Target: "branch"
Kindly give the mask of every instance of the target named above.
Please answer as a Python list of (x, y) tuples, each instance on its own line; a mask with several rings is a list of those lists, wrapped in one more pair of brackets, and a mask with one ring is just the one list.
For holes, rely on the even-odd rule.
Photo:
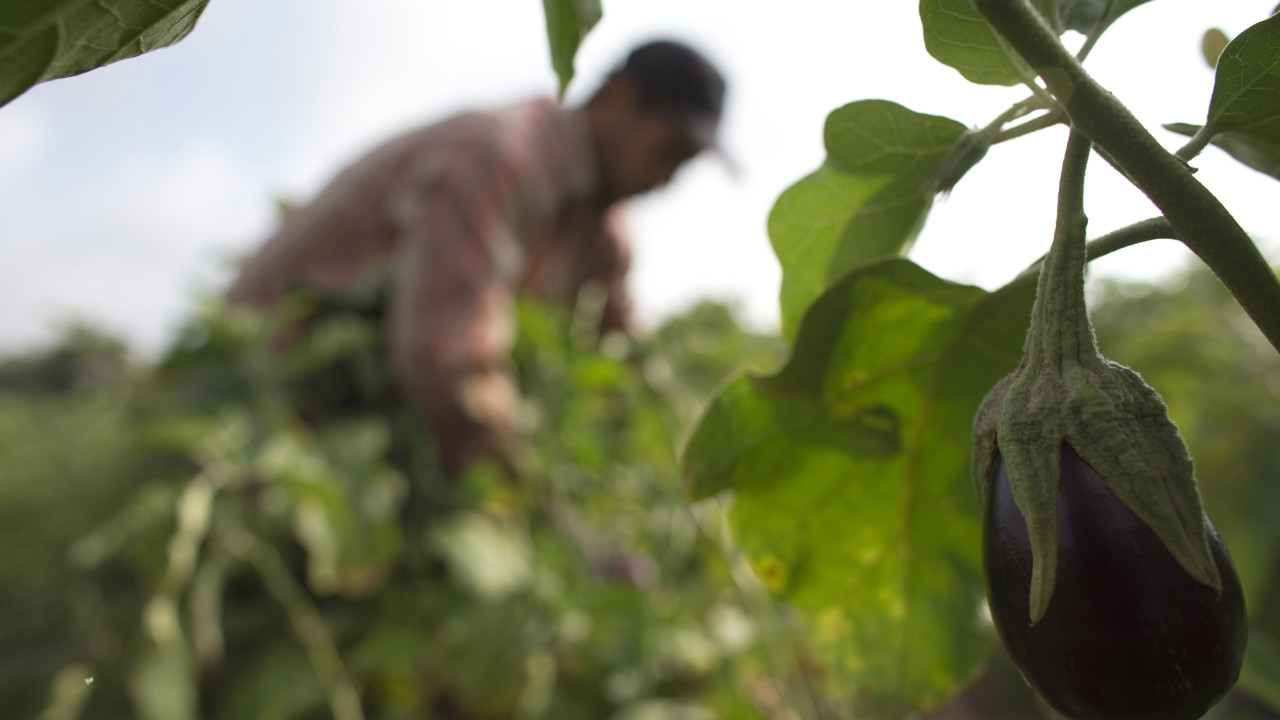
[[(1164, 239), (1178, 239), (1172, 227), (1165, 217), (1153, 217), (1124, 227), (1103, 235), (1087, 243), (1086, 252), (1088, 261), (1096, 260), (1119, 250), (1151, 240)], [(1036, 281), (1045, 258), (1042, 256), (1018, 275), (1007, 287)]]
[(1167, 217), (1176, 235), (1215, 273), (1276, 348), (1280, 351), (1280, 282), (1250, 238), (1216, 197), (1193, 177), (1188, 167), (1160, 144), (1119, 100), (1093, 79), (1026, 0), (973, 0), (975, 7), (1043, 79), (1052, 94), (1063, 104), (1073, 126), (1090, 138)]
[(331, 712), (336, 720), (365, 720), (356, 685), (348, 672), (326, 623), (307, 593), (294, 578), (277, 551), (252, 533), (241, 530), (227, 537), (227, 549), (233, 555), (247, 562), (258, 572), (268, 591), (285, 611), (321, 685), (327, 694)]

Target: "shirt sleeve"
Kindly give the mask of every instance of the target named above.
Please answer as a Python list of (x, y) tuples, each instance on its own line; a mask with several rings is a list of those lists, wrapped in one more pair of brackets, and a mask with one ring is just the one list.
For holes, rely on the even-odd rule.
[(390, 306), (390, 357), (395, 378), (431, 419), (445, 469), (455, 474), (482, 457), (495, 460), (510, 472), (518, 439), (519, 397), (508, 358), (514, 334), (512, 323), (512, 274), (519, 265), (516, 219), (520, 200), (515, 175), (490, 149), (457, 149), (400, 197), (394, 211), (400, 232), (397, 274)]

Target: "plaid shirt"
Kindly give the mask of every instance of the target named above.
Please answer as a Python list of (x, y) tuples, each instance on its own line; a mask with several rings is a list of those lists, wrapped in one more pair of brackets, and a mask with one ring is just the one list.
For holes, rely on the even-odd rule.
[(394, 378), (432, 418), (446, 467), (456, 471), (482, 455), (509, 461), (516, 441), (517, 397), (507, 355), (513, 340), (512, 300), (515, 293), (551, 302), (572, 303), (581, 289), (595, 283), (606, 295), (602, 329), (629, 330), (631, 301), (625, 283), (630, 251), (615, 213), (599, 202), (596, 164), (582, 111), (560, 107), (550, 100), (539, 100), (496, 111), (467, 113), (393, 139), (344, 170), (308, 205), (290, 213), (279, 230), (244, 267), (228, 295), (231, 302), (269, 308), (297, 287), (341, 295), (391, 263), (395, 273), (388, 308), (390, 367)]

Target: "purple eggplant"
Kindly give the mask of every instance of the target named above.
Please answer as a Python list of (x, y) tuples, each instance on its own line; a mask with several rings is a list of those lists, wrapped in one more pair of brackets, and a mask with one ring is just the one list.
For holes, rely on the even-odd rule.
[(1042, 617), (1032, 624), (1029, 599), (1033, 561), (1027, 525), (1013, 498), (1003, 458), (996, 454), (986, 500), (983, 551), (991, 614), (1002, 640), (1026, 680), (1049, 706), (1072, 720), (1194, 720), (1222, 698), (1238, 679), (1248, 631), (1240, 582), (1225, 545), (1206, 515), (1205, 522), (1211, 553), (1221, 579), (1221, 590), (1193, 579), (1148, 525), (1120, 500), (1102, 477), (1065, 442), (1060, 451), (1060, 477), (1057, 489), (1057, 562), (1055, 587)]

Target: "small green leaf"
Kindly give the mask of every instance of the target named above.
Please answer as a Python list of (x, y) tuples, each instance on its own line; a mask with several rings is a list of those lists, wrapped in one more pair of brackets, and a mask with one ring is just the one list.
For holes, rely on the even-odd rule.
[(574, 74), (574, 60), (578, 49), (582, 41), (602, 16), (602, 8), (599, 0), (543, 0), (552, 63), (560, 82), (560, 94), (563, 95)]
[(926, 49), (934, 58), (958, 71), (970, 82), (1008, 86), (1017, 84), (1034, 74), (1021, 58), (989, 25), (973, 6), (970, 0), (920, 0), (919, 11), (923, 28)]
[(209, 0), (9, 0), (0, 6), (0, 105), (6, 104), (39, 82), (83, 73), (101, 66), (170, 45), (184, 38), (194, 26)]
[(986, 653), (989, 629), (979, 618), (983, 598), (980, 555), (980, 519), (969, 482), (969, 437), (972, 415), (987, 390), (1019, 360), (1033, 293), (1030, 287), (993, 294), (937, 278), (903, 258), (888, 258), (853, 271), (823, 294), (804, 317), (790, 362), (775, 376), (737, 379), (712, 403), (685, 451), (685, 479), (695, 498), (733, 489), (730, 515), (740, 544), (765, 584), (805, 612), (812, 654), (831, 690), (869, 716), (897, 716), (939, 704), (965, 684)]
[(1207, 65), (1212, 69), (1216, 69), (1219, 58), (1226, 47), (1229, 43), (1230, 39), (1221, 29), (1215, 28), (1211, 28), (1204, 33), (1202, 40), (1202, 54)]
[[(1231, 132), (1220, 132), (1214, 136), (1211, 142), (1248, 167), (1276, 178), (1280, 180), (1280, 139), (1271, 140), (1253, 137)], [(1164, 125), (1166, 129), (1188, 136), (1194, 136), (1201, 126), (1185, 123), (1173, 123)]]
[(1266, 147), (1280, 146), (1280, 14), (1251, 26), (1226, 46), (1218, 60), (1216, 78), (1206, 123), (1215, 135), (1230, 131), (1248, 140)]
[(768, 227), (772, 244), (783, 268), (781, 304), (784, 333), (793, 335), (803, 312), (825, 288), (848, 271), (874, 258), (905, 253), (916, 237), (933, 202), (925, 187), (952, 145), (965, 131), (964, 125), (948, 118), (922, 114), (885, 100), (865, 100), (841, 107), (828, 115), (824, 135), (829, 158), (820, 169), (788, 188), (779, 198), (769, 216)]

